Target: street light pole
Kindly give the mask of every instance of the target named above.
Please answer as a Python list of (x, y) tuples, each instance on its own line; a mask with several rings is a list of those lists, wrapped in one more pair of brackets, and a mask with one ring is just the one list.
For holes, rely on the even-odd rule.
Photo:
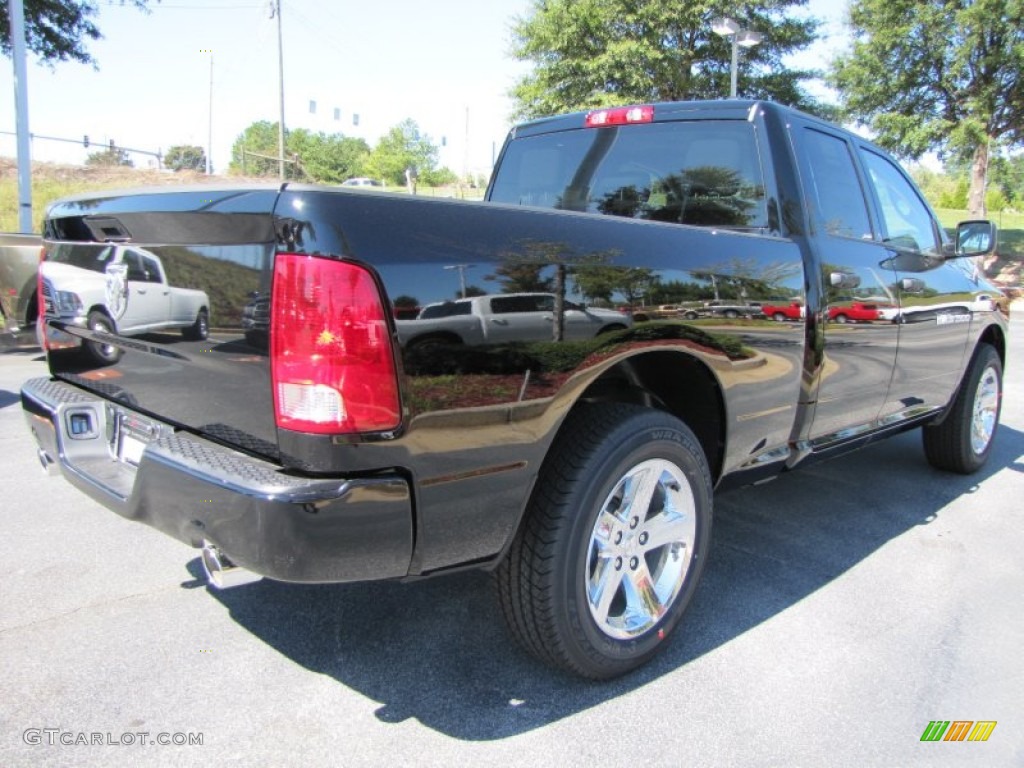
[(28, 106), (25, 27), (24, 22), (24, 9), (22, 0), (10, 0), (8, 11), (9, 15), (11, 51), (14, 71), (15, 93), (17, 169), (18, 185), (18, 208), (19, 232), (28, 234), (33, 231), (31, 184), (31, 149), (28, 112)]
[(738, 50), (740, 46), (750, 48), (759, 44), (764, 37), (756, 31), (740, 29), (739, 23), (730, 17), (722, 17), (712, 20), (712, 31), (717, 34), (731, 38), (730, 98), (734, 100), (737, 96), (738, 59)]

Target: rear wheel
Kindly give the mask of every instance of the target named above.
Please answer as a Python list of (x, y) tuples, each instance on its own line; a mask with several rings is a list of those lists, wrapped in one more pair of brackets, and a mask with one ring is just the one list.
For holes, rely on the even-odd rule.
[(739, 317), (739, 313), (735, 310), (730, 310), (724, 311), (724, 316), (729, 319), (735, 319)]
[(195, 321), (192, 325), (182, 329), (182, 335), (185, 339), (195, 341), (201, 341), (208, 338), (209, 328), (208, 324), (209, 320), (207, 310), (201, 309), (198, 313)]
[(997, 429), (1002, 397), (1002, 366), (998, 353), (990, 344), (981, 344), (975, 352), (950, 411), (941, 423), (923, 428), (923, 441), (927, 461), (937, 468), (962, 474), (970, 474), (981, 468), (988, 458)]
[[(122, 355), (122, 351), (114, 345), (101, 343), (96, 341), (89, 340), (84, 343), (85, 350), (95, 362), (104, 365), (116, 363)], [(114, 323), (106, 314), (97, 310), (88, 313), (87, 321), (88, 329), (94, 332), (110, 334), (116, 334), (116, 329)]]
[(710, 473), (703, 452), (692, 432), (679, 420), (660, 411), (623, 404), (581, 405), (570, 415), (543, 466), (525, 518), (507, 556), (496, 571), (496, 582), (505, 620), (518, 643), (543, 661), (589, 678), (604, 679), (624, 674), (649, 660), (679, 622), (696, 589), (708, 550), (712, 504)]
[(773, 319), (777, 322), (782, 322), (786, 320), (785, 314), (781, 312), (777, 312), (772, 315)]

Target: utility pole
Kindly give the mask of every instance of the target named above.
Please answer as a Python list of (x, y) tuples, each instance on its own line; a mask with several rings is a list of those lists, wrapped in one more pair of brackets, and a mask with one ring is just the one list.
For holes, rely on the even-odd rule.
[(460, 281), (460, 288), (461, 298), (465, 299), (467, 286), (466, 287), (465, 271), (476, 266), (475, 264), (457, 264), (453, 265), (448, 265), (443, 267), (444, 270), (458, 270)]
[(206, 156), (206, 175), (212, 175), (212, 129), (213, 107), (213, 55), (211, 51), (210, 58), (209, 102), (208, 109), (208, 138)]
[(271, 19), (276, 14), (278, 30), (280, 108), (278, 146), (279, 174), (279, 180), (283, 182), (285, 178), (285, 119), (284, 79), (283, 58), (283, 39), (281, 13), (281, 0), (271, 0)]
[(469, 174), (469, 160), (470, 152), (469, 148), (470, 134), (470, 109), (468, 105), (465, 110), (465, 124), (464, 147), (462, 169), (462, 180), (467, 181)]
[(19, 204), (19, 230), (27, 234), (32, 232), (31, 166), (31, 152), (28, 113), (27, 80), (23, 0), (10, 0), (9, 7), (10, 31), (12, 55), (15, 83), (15, 95)]

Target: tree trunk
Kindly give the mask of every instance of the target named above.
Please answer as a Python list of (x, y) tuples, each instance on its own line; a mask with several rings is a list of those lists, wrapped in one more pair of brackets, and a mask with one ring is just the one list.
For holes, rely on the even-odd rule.
[(987, 140), (979, 144), (974, 153), (971, 169), (970, 187), (968, 197), (968, 215), (972, 218), (986, 218), (986, 211), (985, 198), (988, 166), (989, 162), (989, 141)]
[(554, 301), (553, 332), (553, 341), (559, 342), (564, 340), (564, 299), (566, 291), (566, 276), (567, 270), (564, 264), (556, 265)]

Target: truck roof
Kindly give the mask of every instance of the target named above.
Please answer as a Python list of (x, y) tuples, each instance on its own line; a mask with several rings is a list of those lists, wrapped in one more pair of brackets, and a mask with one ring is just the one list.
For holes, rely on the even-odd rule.
[[(803, 115), (807, 119), (821, 121), (818, 117), (784, 105), (767, 101), (747, 99), (702, 100), (671, 102), (646, 102), (655, 109), (652, 122), (664, 122), (689, 118), (746, 120), (753, 114), (754, 110), (771, 111)], [(580, 128), (584, 126), (586, 116), (601, 109), (595, 109), (530, 120), (516, 126), (510, 131), (510, 136), (519, 137)], [(619, 107), (610, 107), (606, 109), (614, 109)]]

